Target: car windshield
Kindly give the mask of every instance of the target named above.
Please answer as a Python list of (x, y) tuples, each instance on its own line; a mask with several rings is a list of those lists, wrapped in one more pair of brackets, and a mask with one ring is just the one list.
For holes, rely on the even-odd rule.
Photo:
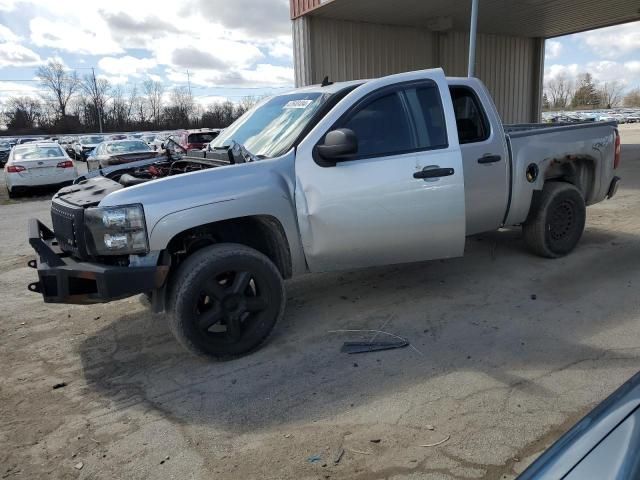
[(126, 153), (150, 151), (150, 147), (145, 143), (141, 141), (135, 140), (130, 141), (125, 141), (110, 143), (105, 146), (105, 149), (108, 154), (119, 154)]
[(0, 149), (10, 149), (10, 144), (7, 142), (0, 142)]
[(142, 140), (149, 143), (154, 141), (155, 140), (155, 136), (151, 135), (147, 135), (149, 136), (144, 136), (143, 135)]
[(14, 160), (25, 160), (45, 158), (49, 158), (64, 157), (64, 154), (61, 148), (57, 146), (45, 146), (31, 145), (33, 146), (17, 147), (14, 152)]
[(212, 148), (226, 148), (234, 141), (243, 145), (247, 150), (255, 155), (268, 158), (284, 154), (290, 148), (297, 137), (302, 131), (314, 115), (331, 95), (315, 92), (309, 93), (298, 93), (275, 96), (261, 102), (246, 113), (218, 136), (211, 144)]
[(80, 138), (80, 143), (87, 144), (93, 144), (100, 143), (103, 141), (103, 137), (99, 136), (85, 136)]

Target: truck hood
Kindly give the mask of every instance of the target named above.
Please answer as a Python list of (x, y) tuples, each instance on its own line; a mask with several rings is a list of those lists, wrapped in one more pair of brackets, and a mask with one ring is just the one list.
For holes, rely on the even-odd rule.
[(152, 230), (154, 225), (164, 217), (168, 215), (200, 206), (249, 197), (274, 187), (274, 182), (289, 191), (293, 198), (294, 184), (294, 150), (288, 154), (274, 159), (266, 159), (255, 162), (224, 166), (159, 179), (146, 183), (110, 192), (100, 202), (100, 206), (115, 206), (142, 203), (148, 228)]

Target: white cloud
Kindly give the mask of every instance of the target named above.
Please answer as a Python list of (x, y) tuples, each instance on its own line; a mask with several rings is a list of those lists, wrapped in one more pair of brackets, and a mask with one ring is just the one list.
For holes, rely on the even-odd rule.
[(23, 67), (36, 66), (42, 63), (41, 57), (35, 52), (19, 44), (11, 42), (0, 43), (0, 68), (5, 67)]
[(99, 60), (98, 67), (108, 75), (131, 75), (138, 76), (144, 73), (148, 70), (153, 69), (157, 64), (156, 60), (152, 58), (136, 58), (129, 55), (121, 57), (105, 57)]
[(22, 96), (39, 97), (39, 95), (42, 91), (35, 83), (9, 82), (0, 82), (0, 101), (6, 100), (7, 98), (12, 97)]
[(561, 53), (562, 49), (562, 43), (556, 40), (549, 40), (545, 42), (545, 59), (554, 59), (558, 57)]
[(576, 80), (579, 75), (587, 72), (592, 74), (594, 80), (598, 83), (617, 81), (623, 85), (630, 88), (640, 85), (640, 61), (631, 61), (623, 63), (607, 60), (600, 60), (585, 63), (587, 64), (575, 64), (565, 65), (555, 64), (551, 65), (545, 69), (545, 80), (555, 79), (561, 76), (571, 80)]
[(275, 58), (288, 59), (293, 60), (293, 48), (291, 42), (277, 42), (268, 47), (268, 54)]
[(40, 47), (49, 47), (79, 54), (101, 55), (117, 53), (122, 53), (123, 49), (113, 41), (104, 23), (95, 22), (84, 20), (77, 23), (71, 23), (61, 19), (52, 20), (41, 17), (35, 17), (29, 23), (32, 43)]
[(605, 28), (584, 33), (581, 37), (590, 50), (597, 55), (606, 59), (615, 59), (620, 56), (628, 54), (632, 52), (640, 50), (640, 22), (635, 22), (627, 24)]
[(0, 41), (7, 42), (16, 42), (20, 40), (20, 38), (12, 31), (7, 27), (1, 24), (0, 25)]
[(128, 83), (130, 78), (126, 75), (110, 75), (100, 74), (96, 77), (101, 78), (106, 80), (112, 85), (123, 85)]

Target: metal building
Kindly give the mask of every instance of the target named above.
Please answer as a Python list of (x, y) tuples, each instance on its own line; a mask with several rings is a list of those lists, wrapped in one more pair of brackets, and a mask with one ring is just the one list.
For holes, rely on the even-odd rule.
[[(291, 0), (291, 16), (293, 24), (295, 80), (297, 86), (318, 83), (327, 75), (335, 81), (369, 78), (416, 69), (442, 67), (449, 76), (467, 76), (472, 0)], [(505, 123), (538, 121), (541, 113), (545, 39), (602, 27), (640, 20), (640, 0), (496, 0), (479, 0), (475, 73), (488, 86)]]

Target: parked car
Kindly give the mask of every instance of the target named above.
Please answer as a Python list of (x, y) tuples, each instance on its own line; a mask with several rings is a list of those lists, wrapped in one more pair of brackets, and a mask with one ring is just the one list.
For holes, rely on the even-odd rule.
[(153, 149), (155, 149), (154, 146), (154, 142), (156, 138), (156, 135), (150, 134), (146, 134), (142, 136), (141, 139), (143, 141)]
[(99, 144), (93, 152), (92, 159), (87, 161), (89, 170), (93, 170), (99, 167), (104, 167), (123, 164), (157, 157), (163, 153), (152, 150), (145, 142), (138, 140), (132, 140), (129, 139), (125, 140), (107, 141)]
[(81, 136), (73, 146), (76, 160), (86, 161), (88, 154), (100, 143), (105, 139), (102, 135), (89, 135), (87, 136)]
[[(154, 311), (167, 311), (171, 330), (184, 347), (199, 355), (226, 358), (250, 353), (262, 344), (285, 311), (284, 279), (308, 272), (320, 272), (463, 256), (466, 236), (495, 230), (505, 225), (521, 225), (529, 250), (543, 257), (554, 258), (569, 254), (581, 240), (588, 206), (614, 196), (620, 180), (614, 173), (620, 162), (620, 139), (614, 122), (567, 125), (503, 125), (485, 86), (475, 78), (446, 78), (440, 68), (367, 80), (308, 87), (264, 99), (217, 137), (212, 147), (219, 157), (144, 162), (112, 168), (62, 190), (52, 198), (53, 232), (36, 219), (30, 219), (29, 238), (38, 256), (38, 281), (28, 286), (50, 303), (104, 303), (140, 293), (149, 294)], [(137, 186), (128, 189), (123, 177), (138, 179)], [(82, 238), (71, 236), (71, 232), (84, 231)]]
[(204, 148), (219, 135), (221, 129), (212, 129), (210, 130), (189, 130), (170, 136), (173, 140), (187, 150), (200, 150)]
[(640, 373), (637, 373), (582, 419), (533, 462), (518, 478), (518, 480), (554, 480), (558, 479), (571, 480), (631, 480), (640, 478), (640, 462), (638, 456), (640, 449)]
[(12, 149), (7, 162), (4, 167), (6, 187), (10, 198), (33, 187), (56, 186), (72, 183), (78, 174), (73, 162), (66, 153), (56, 142), (39, 142), (18, 145)]
[(42, 141), (44, 140), (40, 137), (26, 137), (22, 138), (19, 138), (16, 142), (17, 145), (34, 142)]
[(6, 141), (0, 141), (0, 165), (4, 165), (7, 161), (12, 147), (10, 143)]
[(129, 138), (130, 136), (126, 134), (111, 134), (113, 135), (106, 136), (104, 139), (104, 141), (110, 141), (123, 140)]

